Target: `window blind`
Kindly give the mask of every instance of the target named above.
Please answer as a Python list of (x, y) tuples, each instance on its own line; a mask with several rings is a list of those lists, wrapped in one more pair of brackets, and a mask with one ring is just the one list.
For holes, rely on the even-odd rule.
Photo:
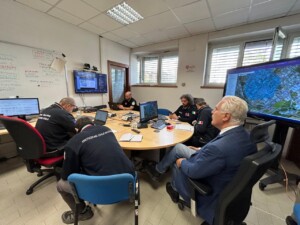
[(251, 65), (265, 62), (269, 61), (272, 48), (272, 40), (262, 40), (264, 41), (248, 42), (245, 45), (244, 52), (244, 56), (243, 60), (242, 65), (243, 66)]
[(177, 81), (177, 76), (178, 60), (178, 56), (164, 56), (163, 58), (162, 56), (161, 67), (161, 78), (160, 83), (176, 83)]
[(227, 70), (236, 67), (237, 65), (239, 53), (239, 45), (235, 46), (233, 46), (218, 48), (213, 49), (211, 61), (211, 64), (209, 78), (209, 83), (224, 83), (226, 78)]
[(158, 63), (158, 57), (145, 57), (144, 60), (144, 74), (142, 82), (145, 83), (157, 83), (157, 79)]
[(292, 44), (291, 45), (290, 53), (289, 54), (289, 58), (291, 58), (295, 57), (300, 56), (300, 37), (295, 37), (293, 40)]

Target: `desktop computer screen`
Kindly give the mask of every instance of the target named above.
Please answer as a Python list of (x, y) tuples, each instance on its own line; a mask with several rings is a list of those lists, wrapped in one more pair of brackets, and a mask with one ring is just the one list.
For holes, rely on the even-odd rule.
[(140, 123), (144, 123), (148, 122), (148, 121), (158, 117), (158, 110), (157, 101), (150, 101), (148, 102), (140, 103)]
[(2, 114), (5, 116), (17, 116), (21, 118), (24, 118), (24, 116), (37, 115), (39, 115), (40, 111), (39, 106), (39, 102), (38, 98), (6, 98), (4, 99), (0, 99), (0, 114)]
[(100, 74), (95, 72), (74, 70), (74, 85), (75, 93), (81, 94), (88, 93), (107, 93), (107, 76), (104, 74)]

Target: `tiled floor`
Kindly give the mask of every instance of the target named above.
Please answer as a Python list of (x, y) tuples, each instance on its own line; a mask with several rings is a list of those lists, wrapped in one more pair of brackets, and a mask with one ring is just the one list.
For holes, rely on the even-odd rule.
[[(0, 225), (59, 225), (63, 224), (61, 220), (61, 213), (69, 209), (56, 190), (56, 182), (55, 178), (50, 179), (38, 187), (31, 195), (27, 196), (25, 192), (30, 185), (37, 179), (36, 175), (28, 173), (20, 158), (17, 157), (12, 159), (0, 162)], [(141, 174), (141, 204), (139, 208), (139, 225), (198, 225), (203, 221), (199, 218), (194, 218), (187, 209), (180, 211), (176, 205), (174, 205), (165, 191), (165, 183), (169, 179), (167, 176), (161, 184), (152, 184), (145, 174)], [(264, 192), (260, 191), (257, 185), (254, 188), (252, 200), (253, 204), (246, 219), (247, 225), (285, 225), (284, 218), (291, 213), (293, 202), (290, 198), (294, 198), (292, 191), (286, 192), (282, 185), (276, 184), (268, 187)], [(95, 215), (91, 220), (79, 223), (83, 225), (128, 225), (133, 224), (133, 208), (130, 204), (126, 203), (104, 206), (98, 206), (98, 208), (94, 208)], [(286, 167), (299, 174), (299, 169), (287, 162), (285, 162)]]

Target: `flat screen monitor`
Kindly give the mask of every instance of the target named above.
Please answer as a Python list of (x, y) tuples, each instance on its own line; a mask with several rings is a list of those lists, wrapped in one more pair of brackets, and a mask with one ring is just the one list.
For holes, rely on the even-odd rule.
[(248, 103), (249, 109), (248, 115), (252, 117), (258, 117), (264, 119), (273, 119), (291, 124), (300, 124), (300, 57), (296, 58), (274, 61), (266, 63), (232, 69), (228, 70), (226, 82), (224, 90), (224, 95), (230, 95), (237, 96), (243, 99)]
[(149, 102), (140, 103), (140, 123), (145, 123), (149, 121), (150, 120), (154, 119), (158, 117), (158, 110), (157, 101), (147, 101)]
[(0, 114), (2, 114), (6, 116), (17, 116), (21, 118), (24, 118), (25, 116), (38, 115), (39, 115), (40, 111), (39, 106), (39, 102), (38, 98), (6, 98), (4, 99), (0, 99)]
[(73, 71), (74, 77), (74, 85), (75, 93), (81, 94), (88, 93), (107, 93), (107, 78), (106, 74), (102, 74), (90, 71), (83, 71), (75, 70)]

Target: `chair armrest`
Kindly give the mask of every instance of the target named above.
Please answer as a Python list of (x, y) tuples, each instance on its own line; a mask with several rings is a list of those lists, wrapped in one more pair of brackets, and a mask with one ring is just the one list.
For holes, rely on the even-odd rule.
[(212, 188), (208, 185), (202, 183), (196, 180), (194, 180), (190, 178), (188, 178), (189, 181), (193, 189), (201, 195), (205, 195), (204, 196), (211, 194), (212, 190)]

